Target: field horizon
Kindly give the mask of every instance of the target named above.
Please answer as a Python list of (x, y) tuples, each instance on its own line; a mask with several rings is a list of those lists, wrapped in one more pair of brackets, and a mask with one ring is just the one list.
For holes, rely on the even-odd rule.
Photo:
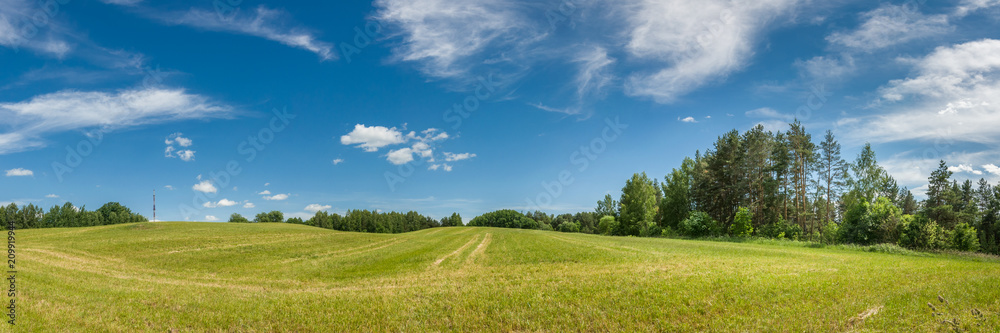
[(707, 331), (901, 331), (935, 332), (952, 328), (941, 320), (955, 320), (962, 330), (983, 331), (1000, 326), (1000, 273), (997, 264), (942, 255), (908, 256), (837, 249), (673, 239), (598, 236), (574, 233), (477, 227), (445, 227), (400, 234), (353, 233), (280, 223), (243, 224), (192, 222), (157, 222), (64, 229), (19, 230), (19, 330), (36, 331), (367, 331)]

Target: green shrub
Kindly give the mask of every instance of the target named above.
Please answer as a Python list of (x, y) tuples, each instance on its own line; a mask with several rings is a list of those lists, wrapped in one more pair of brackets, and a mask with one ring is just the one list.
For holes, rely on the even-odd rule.
[(953, 231), (952, 240), (952, 248), (961, 251), (968, 251), (973, 252), (979, 250), (980, 246), (977, 229), (965, 223), (959, 223)]
[(682, 221), (680, 225), (680, 233), (685, 236), (692, 237), (702, 237), (716, 235), (719, 228), (718, 222), (713, 219), (705, 212), (696, 211), (691, 213), (688, 218)]
[(618, 227), (618, 223), (613, 216), (604, 216), (600, 218), (598, 225), (598, 232), (603, 235), (609, 235), (613, 233)]
[(570, 222), (564, 222), (559, 225), (559, 231), (564, 232), (580, 232), (580, 226), (578, 223)]
[(823, 229), (822, 233), (821, 240), (823, 244), (838, 244), (839, 225), (833, 221), (829, 221)]
[(734, 219), (733, 223), (730, 228), (730, 235), (736, 237), (749, 237), (753, 231), (751, 214), (748, 209), (744, 207), (740, 207)]

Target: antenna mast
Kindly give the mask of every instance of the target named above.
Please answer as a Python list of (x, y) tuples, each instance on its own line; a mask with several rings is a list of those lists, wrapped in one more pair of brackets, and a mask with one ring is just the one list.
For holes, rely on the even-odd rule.
[(153, 195), (153, 222), (157, 222), (156, 215), (156, 193), (154, 188)]

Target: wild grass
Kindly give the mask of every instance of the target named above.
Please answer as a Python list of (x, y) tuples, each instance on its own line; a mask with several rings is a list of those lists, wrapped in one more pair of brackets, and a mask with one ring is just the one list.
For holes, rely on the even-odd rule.
[[(952, 330), (927, 304), (944, 296), (957, 310), (944, 319), (958, 318), (969, 331), (995, 332), (1000, 326), (1000, 264), (987, 260), (964, 260), (949, 254), (868, 252), (846, 247), (813, 248), (806, 244), (774, 244), (761, 240), (741, 242), (615, 237), (523, 230), (463, 227), (438, 228), (397, 235), (350, 233), (286, 224), (177, 223), (102, 226), (90, 228), (25, 230), (19, 233), (18, 331), (89, 332), (209, 332), (470, 331), (688, 331), (805, 332), (880, 331), (935, 332)], [(965, 326), (972, 308), (978, 311), (976, 322)]]

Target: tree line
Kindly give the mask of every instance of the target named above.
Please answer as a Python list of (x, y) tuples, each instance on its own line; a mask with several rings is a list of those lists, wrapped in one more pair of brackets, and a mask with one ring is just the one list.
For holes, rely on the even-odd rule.
[(84, 207), (76, 207), (71, 203), (67, 202), (62, 205), (55, 205), (46, 212), (41, 207), (31, 204), (20, 207), (14, 203), (4, 206), (0, 206), (0, 221), (4, 221), (3, 227), (6, 231), (9, 223), (13, 222), (15, 229), (49, 228), (80, 227), (107, 225), (138, 222), (149, 222), (144, 216), (133, 212), (128, 208), (117, 202), (108, 202), (95, 211), (89, 211)]
[(459, 214), (455, 213), (438, 221), (428, 216), (424, 216), (414, 211), (405, 213), (393, 212), (384, 213), (375, 211), (363, 210), (349, 210), (344, 216), (324, 211), (317, 211), (314, 216), (307, 220), (295, 217), (285, 220), (282, 212), (278, 211), (264, 212), (257, 214), (252, 221), (237, 213), (231, 215), (229, 221), (235, 223), (252, 223), (281, 222), (306, 225), (342, 231), (381, 233), (402, 233), (443, 226), (463, 226), (463, 221)]
[(687, 158), (660, 181), (649, 177), (645, 172), (635, 174), (627, 180), (617, 200), (609, 194), (599, 201), (594, 211), (554, 216), (540, 212), (524, 213), (508, 210), (487, 213), (473, 219), (468, 225), (514, 228), (539, 229), (627, 236), (755, 237), (866, 245), (889, 243), (915, 249), (977, 251), (1000, 255), (1000, 185), (992, 186), (983, 178), (975, 186), (971, 180), (958, 183), (944, 160), (930, 176), (926, 199), (918, 202), (909, 189), (899, 186), (894, 178), (880, 165), (871, 144), (865, 144), (856, 158), (850, 162), (841, 157), (841, 147), (831, 130), (817, 144), (797, 119), (784, 131), (772, 132), (759, 125), (743, 133), (733, 130), (719, 137), (710, 149)]

